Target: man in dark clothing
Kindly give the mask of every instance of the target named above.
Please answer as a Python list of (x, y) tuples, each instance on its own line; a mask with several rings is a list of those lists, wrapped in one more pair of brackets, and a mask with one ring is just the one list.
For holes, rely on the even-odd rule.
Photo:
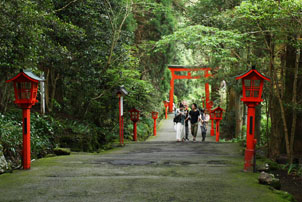
[(186, 114), (185, 125), (185, 139), (183, 140), (188, 141), (189, 141), (188, 134), (189, 136), (189, 125), (188, 120), (189, 112), (187, 108), (186, 107), (185, 116)]
[(186, 119), (190, 119), (191, 125), (191, 132), (193, 137), (193, 141), (196, 141), (196, 139), (198, 128), (198, 123), (200, 119), (199, 120), (200, 113), (198, 109), (197, 110), (197, 106), (194, 102), (192, 105), (192, 109), (189, 113), (189, 117)]

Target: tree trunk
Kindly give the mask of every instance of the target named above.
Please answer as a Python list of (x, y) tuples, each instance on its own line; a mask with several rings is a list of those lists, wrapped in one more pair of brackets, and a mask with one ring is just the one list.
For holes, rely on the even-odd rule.
[[(302, 50), (298, 49), (296, 51), (295, 65), (294, 72), (293, 86), (292, 93), (293, 91), (292, 102), (292, 124), (291, 128), (290, 145), (290, 163), (294, 162), (293, 161), (293, 156), (294, 150), (293, 152), (294, 141), (296, 129), (297, 113), (297, 86), (298, 76), (299, 64), (301, 51)], [(300, 38), (300, 35), (298, 35), (297, 38)]]
[[(242, 127), (246, 126), (247, 123), (246, 122), (247, 108), (245, 104), (243, 104), (242, 107)], [(241, 137), (244, 137), (245, 133), (246, 135), (246, 130), (242, 130), (241, 133)]]
[(276, 97), (271, 96), (269, 103), (269, 111), (271, 119), (271, 128), (269, 142), (269, 157), (273, 159), (275, 159), (280, 155), (281, 147), (281, 143), (283, 138), (282, 129), (282, 121), (280, 115), (280, 109), (278, 101)]
[(57, 82), (59, 78), (59, 74), (55, 74), (54, 70), (52, 73), (51, 87), (52, 87), (50, 104), (50, 108), (53, 112), (53, 107), (55, 99), (56, 87)]
[(47, 70), (45, 82), (45, 102), (47, 110), (50, 112), (49, 107), (49, 85), (50, 87), (49, 82), (50, 77), (49, 70), (48, 68)]
[(240, 97), (241, 98), (240, 94), (236, 91), (235, 94), (235, 117), (236, 121), (235, 136), (237, 138), (241, 136), (242, 124), (242, 114), (241, 101)]
[(257, 106), (256, 105), (255, 122), (255, 137), (257, 141), (257, 144), (261, 144), (261, 117), (262, 119), (261, 114), (261, 109), (262, 105), (261, 104)]
[(59, 74), (56, 74), (54, 70), (50, 69), (48, 69), (46, 74), (45, 89), (45, 94), (46, 106), (48, 111), (51, 112), (53, 111), (54, 99), (55, 99), (56, 85), (59, 78)]

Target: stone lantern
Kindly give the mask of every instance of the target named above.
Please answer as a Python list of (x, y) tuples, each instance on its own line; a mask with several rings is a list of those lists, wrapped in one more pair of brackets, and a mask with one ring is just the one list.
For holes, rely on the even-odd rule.
[(248, 106), (247, 130), (247, 132), (246, 136), (247, 140), (245, 154), (245, 159), (244, 170), (247, 171), (249, 170), (252, 164), (255, 149), (256, 141), (254, 138), (255, 124), (255, 107), (263, 101), (262, 96), (264, 80), (269, 81), (271, 80), (267, 77), (263, 75), (255, 69), (255, 65), (251, 69), (244, 73), (236, 77), (236, 80), (242, 79), (242, 83), (243, 95), (241, 100)]
[(6, 81), (7, 82), (13, 82), (15, 95), (15, 103), (23, 109), (23, 149), (22, 153), (23, 159), (23, 169), (30, 169), (31, 160), (30, 127), (30, 108), (38, 102), (37, 98), (36, 100), (38, 88), (38, 83), (43, 80), (34, 74), (29, 70), (20, 70), (20, 72), (18, 75), (11, 79)]

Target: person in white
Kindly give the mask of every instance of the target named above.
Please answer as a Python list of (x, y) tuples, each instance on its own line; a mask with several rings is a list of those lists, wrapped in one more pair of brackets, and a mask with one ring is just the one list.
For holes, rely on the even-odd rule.
[(205, 141), (206, 134), (207, 132), (207, 128), (209, 120), (210, 120), (209, 111), (206, 109), (203, 114), (202, 112), (200, 116), (201, 124), (201, 129), (202, 137), (202, 141)]
[(176, 138), (177, 142), (179, 142), (183, 140), (184, 136), (184, 130), (185, 114), (184, 105), (181, 103), (180, 102), (179, 109), (176, 109)]

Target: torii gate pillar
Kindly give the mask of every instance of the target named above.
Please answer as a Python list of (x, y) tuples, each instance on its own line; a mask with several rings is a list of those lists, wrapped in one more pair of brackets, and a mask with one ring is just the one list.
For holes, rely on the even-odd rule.
[[(168, 66), (168, 67), (171, 72), (170, 89), (169, 102), (169, 110), (170, 114), (173, 110), (174, 94), (174, 80), (177, 79), (198, 79), (202, 77), (200, 76), (191, 76), (191, 72), (196, 71), (204, 71), (204, 77), (207, 78), (211, 76), (211, 74), (209, 74), (209, 71), (211, 71), (211, 68), (205, 67), (193, 67), (189, 66), (173, 65)], [(205, 82), (206, 105), (206, 108), (210, 111), (212, 107), (212, 103), (210, 100), (209, 84)], [(188, 72), (187, 75), (176, 75), (175, 72), (179, 72), (182, 71)]]

